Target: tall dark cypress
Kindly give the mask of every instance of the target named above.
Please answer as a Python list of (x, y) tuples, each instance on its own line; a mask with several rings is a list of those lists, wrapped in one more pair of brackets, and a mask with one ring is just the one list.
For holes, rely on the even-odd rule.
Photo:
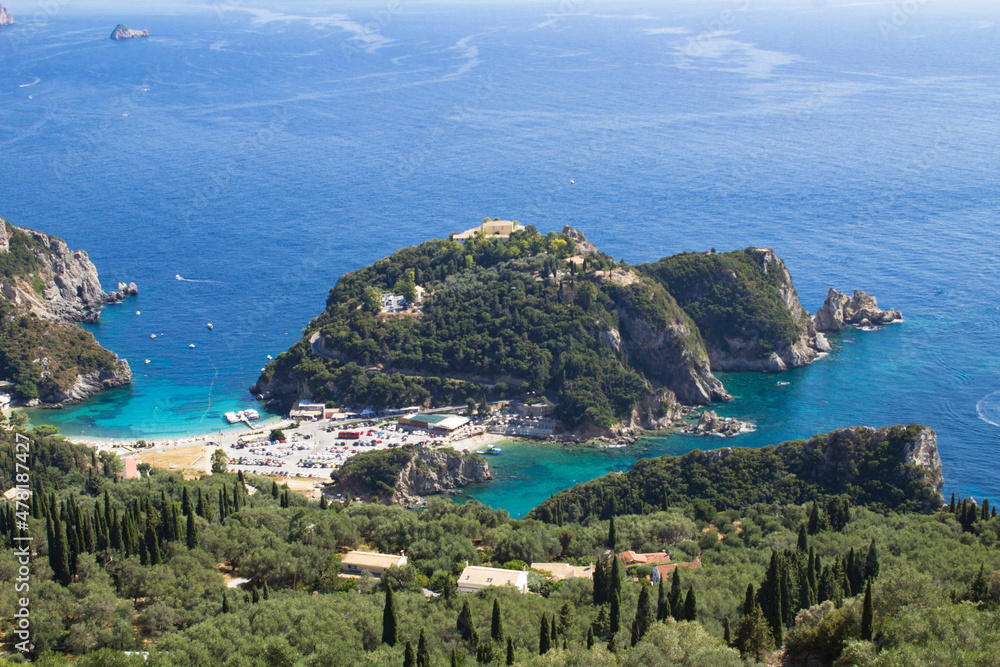
[(463, 605), (458, 615), (456, 622), (456, 627), (461, 637), (467, 641), (471, 641), (473, 630), (473, 623), (470, 608), (467, 599), (463, 601)]
[(188, 549), (195, 549), (198, 544), (197, 528), (195, 523), (194, 512), (187, 513), (186, 538), (186, 542)]
[(118, 517), (117, 509), (114, 509), (112, 513), (111, 532), (111, 548), (121, 553), (125, 553), (124, 544), (120, 521)]
[(608, 586), (609, 594), (614, 592), (621, 593), (624, 573), (623, 572), (623, 567), (619, 558), (615, 557), (613, 560)]
[(682, 620), (683, 614), (681, 594), (682, 594), (681, 587), (679, 568), (674, 568), (673, 573), (670, 592), (668, 596), (668, 600), (670, 605), (671, 615), (676, 621)]
[(403, 667), (416, 667), (416, 660), (414, 650), (411, 642), (408, 639), (405, 643), (404, 654)]
[(697, 620), (697, 605), (696, 596), (692, 585), (688, 590), (684, 605), (684, 620), (693, 622)]
[[(505, 664), (509, 667), (515, 664), (515, 655), (513, 643), (512, 638), (508, 635), (506, 642), (506, 657)], [(430, 663), (428, 659), (428, 667)]]
[(594, 606), (599, 606), (607, 601), (607, 584), (604, 558), (598, 558), (595, 564), (593, 576), (593, 591), (592, 596)]
[(621, 630), (622, 624), (621, 595), (620, 591), (614, 589), (610, 595), (610, 621), (609, 625), (610, 633), (613, 637)]
[(797, 547), (800, 552), (807, 553), (808, 551), (808, 547), (807, 528), (805, 524), (801, 524), (799, 528), (798, 534)]
[(820, 526), (820, 519), (818, 502), (815, 499), (812, 504), (808, 521), (808, 535), (815, 535), (819, 532)]
[(651, 626), (653, 621), (653, 617), (648, 586), (642, 585), (638, 600), (636, 613), (632, 628), (631, 637), (631, 646), (638, 644)]
[(877, 579), (880, 571), (880, 567), (877, 549), (875, 539), (872, 537), (869, 548), (864, 567), (864, 577), (866, 580), (871, 579)]
[(223, 597), (222, 608), (222, 613), (230, 613), (231, 609), (228, 597), (227, 591), (224, 591)]
[(588, 626), (588, 632), (586, 642), (586, 646), (588, 650), (592, 649), (595, 643), (595, 639), (593, 630), (593, 626)]
[(749, 614), (755, 604), (755, 592), (753, 584), (749, 583), (746, 590), (743, 608), (743, 614), (745, 615)]
[(949, 511), (953, 514), (955, 513), (956, 507), (955, 493), (953, 491), (951, 494), (951, 498), (949, 506)]
[(504, 642), (504, 631), (499, 601), (495, 598), (493, 602), (491, 625), (491, 639), (499, 644)]
[(416, 667), (431, 667), (431, 662), (429, 648), (428, 648), (424, 629), (422, 628), (420, 632), (416, 657)]
[(156, 533), (151, 526), (147, 526), (145, 533), (145, 539), (147, 551), (148, 551), (149, 563), (152, 566), (159, 564), (162, 561)]
[(614, 552), (616, 551), (617, 539), (614, 516), (611, 516), (609, 522), (608, 535), (606, 541), (606, 547)]
[(724, 643), (728, 646), (732, 645), (731, 633), (731, 629), (730, 622), (728, 617), (724, 617), (723, 622), (723, 637)]
[(50, 561), (53, 566), (53, 574), (55, 579), (64, 585), (68, 585), (72, 578), (71, 568), (69, 560), (70, 555), (68, 543), (64, 526), (58, 516), (53, 511), (53, 540), (49, 546), (50, 550), (54, 552), (50, 557)]
[(543, 613), (540, 620), (539, 637), (539, 654), (542, 655), (546, 654), (549, 650), (551, 641), (547, 618), (545, 614)]
[(383, 612), (383, 622), (382, 643), (389, 645), (390, 647), (395, 646), (398, 641), (398, 617), (395, 605), (393, 593), (391, 585), (386, 587), (385, 605)]
[(874, 612), (872, 595), (871, 590), (871, 580), (869, 579), (866, 584), (859, 640), (871, 641), (873, 635), (874, 619)]
[(668, 602), (664, 580), (661, 578), (658, 585), (657, 602), (657, 608), (656, 617), (658, 621), (662, 621), (671, 615)]
[(182, 495), (182, 511), (185, 516), (189, 515), (193, 512), (193, 508), (191, 502), (187, 486), (184, 485)]

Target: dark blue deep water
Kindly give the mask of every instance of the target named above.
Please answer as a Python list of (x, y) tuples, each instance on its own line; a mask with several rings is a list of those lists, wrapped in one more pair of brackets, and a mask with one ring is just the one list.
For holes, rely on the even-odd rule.
[[(344, 5), (336, 14), (305, 2), (255, 9), (241, 1), (138, 15), (99, 15), (64, 3), (51, 15), (10, 1), (18, 26), (0, 30), (0, 214), (11, 222), (52, 233), (89, 252), (109, 290), (117, 280), (137, 281), (142, 295), (105, 313), (93, 332), (103, 344), (129, 359), (136, 372), (134, 385), (61, 412), (33, 412), (33, 421), (56, 423), (66, 433), (96, 437), (179, 436), (218, 429), (222, 411), (253, 403), (246, 390), (267, 360), (292, 344), (340, 275), (407, 245), (467, 228), (486, 216), (510, 217), (548, 231), (571, 223), (610, 254), (636, 263), (687, 250), (770, 246), (785, 259), (806, 308), (818, 309), (829, 287), (866, 289), (905, 314), (905, 323), (876, 332), (845, 332), (828, 358), (783, 375), (721, 375), (736, 401), (720, 411), (753, 420), (759, 429), (726, 444), (762, 445), (847, 425), (921, 422), (937, 429), (949, 492), (1000, 497), (997, 453), (1000, 446), (1000, 227), (1000, 9), (987, 2), (943, 9), (915, 2), (909, 14), (889, 5), (838, 7), (817, 0), (772, 8), (742, 1), (713, 4), (554, 2), (467, 6), (398, 2)], [(520, 514), (554, 491), (652, 455), (720, 444), (677, 436), (614, 452), (521, 446), (496, 459), (498, 481), (472, 495)], [(118, 44), (106, 38), (116, 23), (150, 30), (153, 38)]]

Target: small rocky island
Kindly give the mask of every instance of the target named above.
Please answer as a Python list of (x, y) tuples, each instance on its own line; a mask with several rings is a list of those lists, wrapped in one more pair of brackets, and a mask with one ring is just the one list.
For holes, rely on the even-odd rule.
[(0, 373), (0, 379), (14, 382), (16, 397), (28, 405), (39, 402), (53, 404), (81, 401), (102, 390), (130, 384), (132, 373), (127, 362), (99, 345), (92, 335), (75, 323), (96, 322), (104, 305), (117, 303), (138, 293), (135, 283), (118, 283), (116, 292), (104, 293), (96, 269), (84, 250), (72, 251), (63, 240), (26, 228), (15, 227), (0, 217)]
[(835, 332), (847, 325), (855, 325), (861, 327), (879, 326), (901, 320), (903, 314), (893, 309), (886, 311), (879, 308), (876, 299), (864, 291), (854, 290), (853, 297), (849, 297), (831, 287), (823, 306), (812, 319), (818, 332)]
[(12, 16), (8, 10), (1, 5), (0, 6), (0, 26), (13, 25), (15, 22)]
[(115, 41), (121, 41), (140, 38), (148, 38), (149, 34), (148, 30), (133, 30), (128, 28), (122, 24), (118, 24), (109, 38)]

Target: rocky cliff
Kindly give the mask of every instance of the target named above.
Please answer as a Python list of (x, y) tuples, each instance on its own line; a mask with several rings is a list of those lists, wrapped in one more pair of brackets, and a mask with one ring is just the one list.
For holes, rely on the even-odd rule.
[(63, 240), (26, 228), (14, 227), (0, 218), (0, 252), (19, 262), (19, 267), (0, 272), (0, 295), (12, 303), (24, 307), (37, 316), (45, 320), (76, 322), (97, 322), (103, 305), (121, 302), (125, 298), (138, 294), (136, 283), (125, 284), (119, 281), (117, 290), (106, 294), (102, 289), (96, 268), (84, 250), (72, 251)]
[(13, 25), (15, 22), (12, 16), (7, 9), (0, 5), (0, 26)]
[(343, 467), (332, 475), (333, 482), (326, 491), (364, 500), (375, 500), (406, 506), (413, 506), (421, 502), (424, 497), (487, 481), (493, 478), (488, 464), (483, 457), (470, 453), (460, 453), (451, 449), (434, 449), (406, 446), (398, 449), (369, 451), (351, 457)]
[(783, 262), (771, 249), (748, 248), (728, 253), (686, 253), (665, 258), (640, 268), (660, 280), (698, 326), (704, 339), (713, 371), (779, 371), (808, 364), (830, 348), (824, 336), (818, 332), (800, 303), (789, 273)]
[(813, 322), (817, 330), (823, 332), (835, 332), (847, 325), (868, 326), (882, 325), (897, 321), (902, 319), (902, 314), (894, 309), (886, 311), (879, 308), (876, 299), (863, 291), (855, 290), (851, 298), (831, 287), (823, 305), (813, 318)]
[(96, 269), (85, 252), (71, 250), (63, 240), (30, 229), (15, 227), (0, 218), (0, 308), (4, 316), (3, 330), (4, 338), (0, 347), (0, 376), (18, 383), (21, 397), (52, 403), (80, 401), (103, 389), (127, 385), (131, 380), (131, 371), (127, 363), (98, 345), (93, 336), (73, 324), (77, 322), (96, 322), (104, 305), (117, 302), (139, 291), (134, 284), (119, 283), (116, 291), (106, 294), (101, 287)]
[(122, 24), (118, 24), (109, 38), (112, 40), (119, 41), (140, 38), (148, 38), (149, 36), (148, 30), (133, 30), (129, 29)]

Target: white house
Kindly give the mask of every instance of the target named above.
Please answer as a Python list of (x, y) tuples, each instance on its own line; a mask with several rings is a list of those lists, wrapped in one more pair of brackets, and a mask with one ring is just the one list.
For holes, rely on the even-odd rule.
[(342, 559), (342, 574), (358, 575), (366, 571), (375, 576), (379, 576), (386, 570), (393, 566), (401, 567), (407, 564), (407, 557), (402, 554), (384, 554), (372, 552), (356, 551), (351, 551)]
[(528, 593), (527, 572), (523, 570), (520, 571), (467, 565), (460, 576), (458, 582), (458, 592), (475, 592), (487, 586), (505, 586), (510, 585), (515, 587), (522, 593)]

